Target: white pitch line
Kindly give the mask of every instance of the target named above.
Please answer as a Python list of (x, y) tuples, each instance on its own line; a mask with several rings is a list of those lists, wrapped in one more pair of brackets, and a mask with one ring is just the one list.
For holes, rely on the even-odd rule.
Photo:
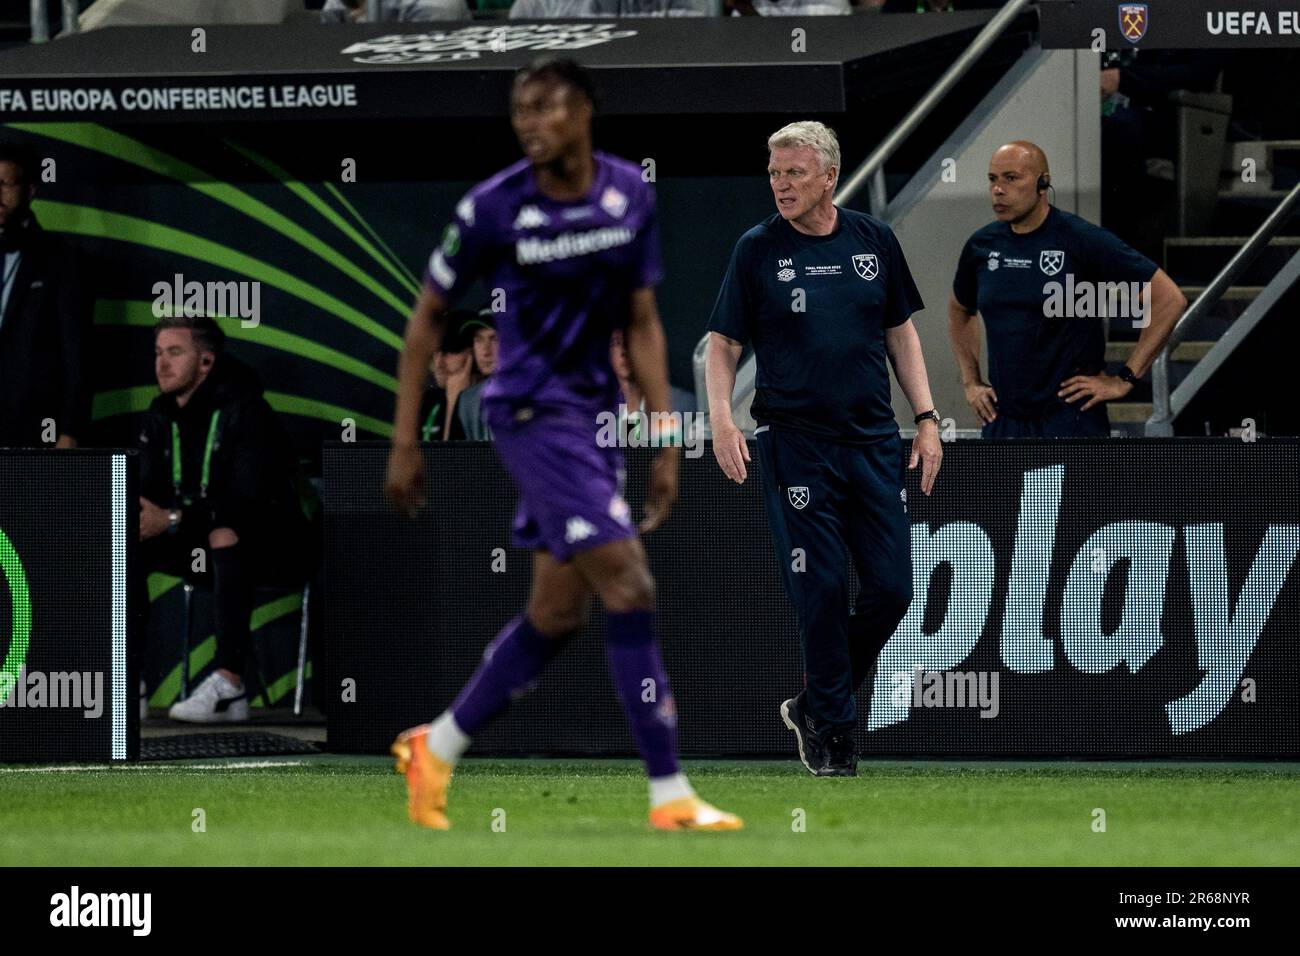
[(169, 770), (173, 771), (190, 770), (258, 769), (276, 767), (293, 767), (306, 765), (305, 761), (251, 761), (225, 764), (199, 764), (181, 765), (159, 764), (127, 764), (118, 766), (108, 765), (65, 766), (30, 768), (12, 768), (0, 767), (0, 773), (50, 773), (96, 771), (116, 772), (122, 770)]

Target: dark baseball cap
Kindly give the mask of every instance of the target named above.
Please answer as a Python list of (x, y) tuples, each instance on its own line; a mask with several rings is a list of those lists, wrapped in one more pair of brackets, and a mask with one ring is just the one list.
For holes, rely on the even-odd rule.
[(467, 334), (471, 343), (477, 330), (483, 328), (495, 330), (495, 315), (490, 308), (483, 308), (461, 324), (461, 332)]
[(440, 350), (444, 352), (457, 353), (466, 351), (472, 348), (474, 332), (466, 327), (467, 323), (476, 319), (475, 313), (468, 310), (459, 309), (448, 312)]

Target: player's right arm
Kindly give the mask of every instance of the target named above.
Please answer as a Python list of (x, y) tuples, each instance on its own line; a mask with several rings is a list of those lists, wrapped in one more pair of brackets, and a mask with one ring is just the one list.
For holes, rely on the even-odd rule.
[(429, 375), (429, 365), (441, 342), (447, 304), (437, 292), (425, 284), (406, 324), (406, 337), (402, 345), (402, 355), (397, 361), (397, 410), (393, 417), (393, 444), (388, 454), (388, 474), (384, 481), (384, 490), (394, 507), (413, 517), (424, 503), (424, 463), (420, 456), (420, 397), (424, 392), (424, 384)]
[(706, 380), (714, 455), (725, 475), (737, 483), (743, 483), (747, 475), (745, 463), (751, 460), (744, 435), (734, 422), (732, 414), (732, 399), (739, 360), (743, 350), (743, 344), (715, 331), (710, 331), (706, 353)]
[(996, 416), (996, 394), (991, 386), (984, 382), (980, 369), (980, 358), (982, 327), (977, 312), (970, 311), (958, 301), (955, 295), (951, 294), (948, 306), (950, 337), (954, 354), (961, 378), (967, 402), (983, 423), (992, 422)]

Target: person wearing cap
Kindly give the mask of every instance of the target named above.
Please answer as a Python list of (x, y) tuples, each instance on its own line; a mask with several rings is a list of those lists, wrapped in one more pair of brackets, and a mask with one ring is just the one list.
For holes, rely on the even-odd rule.
[(463, 324), (475, 318), (475, 314), (467, 310), (457, 310), (449, 315), (449, 323), (440, 348), (435, 354), (430, 366), (434, 383), (426, 387), (420, 407), (420, 437), (423, 442), (465, 440), (466, 434), (460, 417), (457, 413), (468, 391), (476, 385), (479, 379), (473, 355), (473, 338), (469, 331), (462, 331)]
[(479, 379), (474, 385), (466, 389), (459, 405), (458, 418), (466, 440), (488, 441), (492, 439), (491, 432), (481, 415), (481, 397), (483, 389), (497, 365), (498, 347), (495, 318), (491, 309), (484, 308), (473, 318), (462, 325), (461, 333), (470, 337), (472, 342), (473, 360)]

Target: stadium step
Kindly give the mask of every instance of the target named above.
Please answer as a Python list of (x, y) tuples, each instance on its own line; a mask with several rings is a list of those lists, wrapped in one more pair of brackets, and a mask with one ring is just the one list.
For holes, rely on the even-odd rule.
[[(1247, 241), (1248, 236), (1207, 236), (1203, 237), (1169, 237), (1164, 242), (1164, 269), (1181, 286), (1199, 288), (1209, 283)], [(1300, 248), (1300, 236), (1277, 236), (1272, 239), (1259, 256), (1238, 280), (1240, 287), (1264, 286)]]
[(1141, 437), (1144, 433), (1145, 422), (1150, 418), (1154, 407), (1150, 402), (1112, 402), (1107, 405), (1107, 409), (1112, 432), (1133, 437)]

